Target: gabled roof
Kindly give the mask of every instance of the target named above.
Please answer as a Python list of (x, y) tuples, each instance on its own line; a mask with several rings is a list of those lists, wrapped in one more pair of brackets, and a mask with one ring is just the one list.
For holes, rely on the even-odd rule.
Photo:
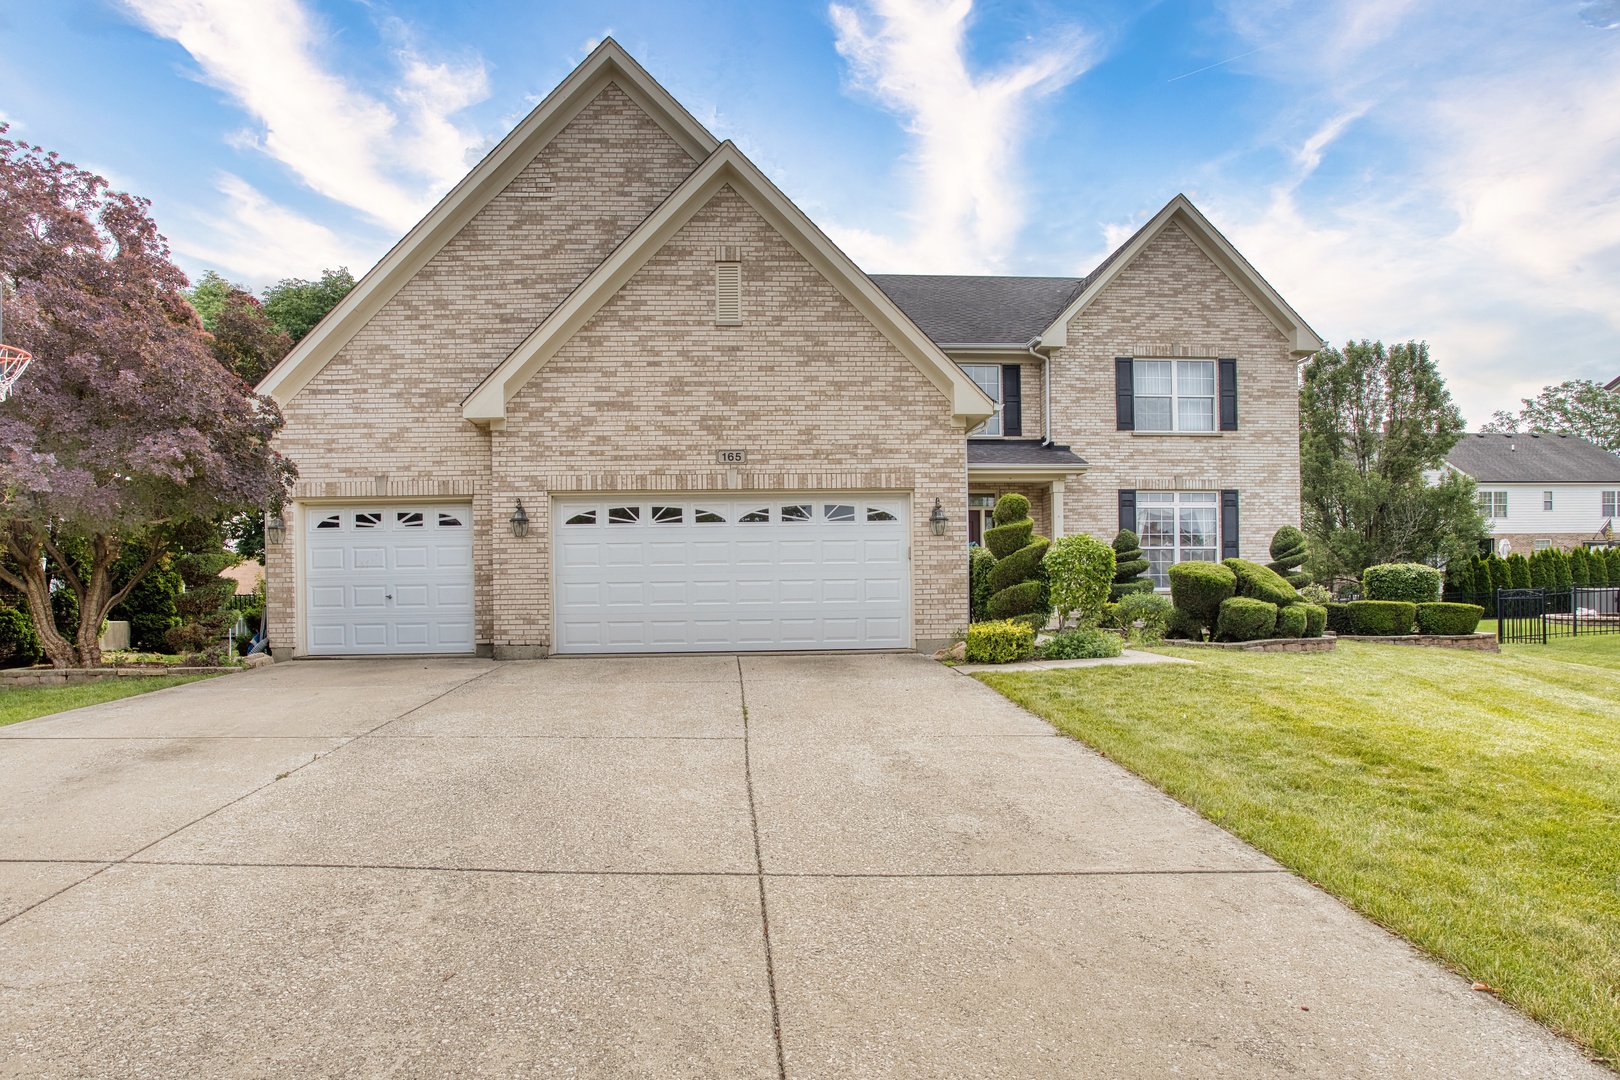
[(871, 275), (871, 279), (934, 341), (944, 347), (1003, 347), (1023, 349), (1044, 330), (1080, 290), (1085, 279), (1062, 277), (1017, 277), (946, 275), (884, 275)]
[(1296, 358), (1313, 354), (1326, 344), (1184, 195), (1178, 195), (1084, 279), (1080, 290), (1040, 333), (1041, 348), (1058, 348), (1067, 344), (1067, 325), (1075, 316), (1086, 309), (1118, 275), (1164, 230), (1175, 222), (1285, 336)]
[(406, 283), (527, 166), (540, 151), (611, 82), (633, 100), (698, 163), (718, 147), (718, 141), (611, 38), (606, 39), (361, 279), (354, 289), (264, 378), (257, 389), (285, 406)]
[(1507, 483), (1610, 483), (1620, 485), (1620, 458), (1579, 437), (1566, 435), (1517, 433), (1511, 434), (1482, 433), (1463, 436), (1446, 458), (1448, 464), (1482, 484)]
[(717, 149), (582, 282), (570, 296), (483, 381), (463, 403), (463, 415), (471, 422), (499, 427), (504, 422), (506, 405), (576, 332), (724, 186), (729, 185), (761, 215), (945, 395), (957, 420), (973, 426), (992, 415), (995, 406), (969, 378), (835, 245), (728, 140)]

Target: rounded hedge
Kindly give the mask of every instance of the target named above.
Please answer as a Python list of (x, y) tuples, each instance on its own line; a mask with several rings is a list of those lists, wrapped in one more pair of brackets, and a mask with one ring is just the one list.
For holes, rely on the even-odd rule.
[(993, 522), (998, 526), (1019, 522), (1029, 518), (1030, 503), (1027, 497), (1019, 494), (1008, 494), (1000, 497), (997, 501), (992, 513)]
[(1399, 636), (1411, 633), (1415, 617), (1416, 605), (1410, 602), (1375, 600), (1352, 601), (1346, 605), (1348, 620), (1348, 634), (1363, 636)]
[(1045, 584), (1039, 581), (1027, 581), (995, 593), (987, 603), (987, 613), (992, 620), (1003, 620), (1035, 612), (1043, 607), (1045, 599)]
[(1192, 640), (1203, 641), (1204, 624), (1181, 608), (1172, 607), (1167, 617), (1165, 636), (1168, 639)]
[(1328, 609), (1318, 604), (1308, 603), (1303, 603), (1299, 605), (1305, 609), (1307, 623), (1303, 636), (1309, 638), (1315, 638), (1323, 636), (1328, 617)]
[(1236, 578), (1235, 595), (1262, 600), (1280, 607), (1299, 601), (1298, 591), (1282, 576), (1267, 567), (1250, 561), (1237, 558), (1223, 560), (1223, 565), (1232, 570)]
[(1024, 658), (1033, 650), (1036, 634), (1034, 629), (1021, 623), (1009, 621), (992, 621), (970, 625), (967, 631), (965, 647), (965, 660), (974, 663), (1008, 663)]
[(1027, 519), (997, 526), (985, 531), (983, 538), (984, 544), (998, 560), (1005, 559), (1030, 543), (1033, 533), (1034, 521)]
[(1223, 641), (1248, 641), (1272, 637), (1278, 618), (1279, 606), (1265, 601), (1247, 597), (1232, 597), (1220, 602), (1216, 630), (1216, 639)]
[(1469, 604), (1433, 602), (1416, 605), (1415, 617), (1419, 631), (1425, 634), (1449, 635), (1474, 633), (1484, 615), (1483, 607)]
[(1168, 571), (1172, 600), (1176, 608), (1185, 612), (1202, 626), (1214, 625), (1221, 603), (1235, 594), (1237, 578), (1232, 570), (1220, 564), (1201, 562), (1182, 562), (1171, 566)]
[(1308, 620), (1306, 606), (1302, 602), (1279, 607), (1277, 615), (1274, 636), (1281, 638), (1293, 638), (1305, 636)]
[(1439, 601), (1441, 593), (1441, 573), (1437, 568), (1415, 563), (1396, 563), (1370, 566), (1363, 572), (1362, 587), (1364, 598), (1373, 601), (1402, 601), (1415, 604)]

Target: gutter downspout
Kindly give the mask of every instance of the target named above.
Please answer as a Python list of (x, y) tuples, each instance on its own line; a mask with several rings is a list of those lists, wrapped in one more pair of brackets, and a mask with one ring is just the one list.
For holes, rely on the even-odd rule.
[(1026, 343), (1026, 350), (1029, 354), (1042, 361), (1043, 391), (1043, 425), (1042, 446), (1052, 446), (1050, 399), (1050, 358), (1036, 351), (1035, 346), (1041, 340), (1038, 336)]

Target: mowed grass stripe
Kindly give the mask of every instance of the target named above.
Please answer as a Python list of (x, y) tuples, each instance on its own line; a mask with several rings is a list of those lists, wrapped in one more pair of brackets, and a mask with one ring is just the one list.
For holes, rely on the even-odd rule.
[(141, 676), (103, 679), (98, 681), (68, 686), (26, 687), (0, 689), (0, 727), (50, 714), (79, 708), (214, 677), (210, 675), (186, 675), (182, 676)]
[(1501, 989), (1503, 998), (1607, 1058), (1620, 1059), (1620, 681), (1620, 636), (1511, 648), (1504, 655), (1344, 643), (1328, 654), (1265, 654), (1199, 650), (1199, 664), (981, 674), (983, 681), (1146, 779), (1469, 976)]

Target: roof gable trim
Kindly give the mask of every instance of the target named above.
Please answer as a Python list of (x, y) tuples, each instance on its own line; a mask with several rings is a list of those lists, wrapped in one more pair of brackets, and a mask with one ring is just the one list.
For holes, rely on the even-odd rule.
[(498, 427), (504, 424), (506, 405), (596, 313), (721, 189), (729, 185), (909, 359), (948, 398), (955, 420), (972, 427), (992, 415), (995, 406), (927, 336), (731, 143), (726, 141), (585, 280), (463, 403), (463, 417), (477, 424)]
[(696, 163), (708, 157), (720, 143), (611, 38), (607, 38), (524, 119), (361, 279), (354, 289), (262, 380), (257, 389), (285, 406), (426, 264), (516, 177), (609, 83), (617, 86), (682, 147)]
[(1325, 347), (1325, 342), (1185, 196), (1178, 193), (1158, 214), (1110, 258), (1041, 335), (1039, 347), (1049, 349), (1067, 346), (1068, 323), (1087, 308), (1138, 255), (1173, 222), (1179, 225), (1201, 250), (1228, 276), (1287, 339), (1291, 353), (1297, 358), (1310, 355)]

